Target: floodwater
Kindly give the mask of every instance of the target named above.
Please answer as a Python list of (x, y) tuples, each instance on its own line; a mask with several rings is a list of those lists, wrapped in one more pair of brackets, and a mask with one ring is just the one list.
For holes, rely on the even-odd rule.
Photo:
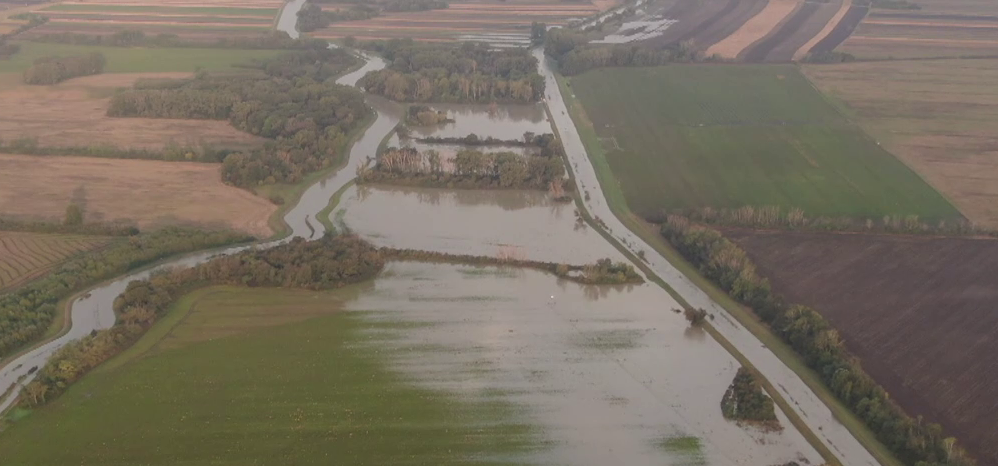
[(353, 232), (376, 245), (447, 253), (534, 260), (580, 265), (611, 257), (614, 261), (626, 260), (618, 251), (584, 223), (577, 221), (575, 204), (554, 202), (546, 192), (518, 190), (456, 190), (362, 185), (347, 188), (333, 217), (337, 223), (342, 222)]
[(464, 137), (473, 133), (482, 138), (491, 137), (504, 140), (522, 140), (525, 132), (540, 134), (551, 133), (551, 125), (545, 113), (544, 104), (515, 105), (511, 104), (497, 105), (490, 109), (488, 105), (456, 104), (429, 104), (435, 110), (444, 111), (456, 122), (427, 126), (410, 128), (413, 137), (422, 138), (431, 136), (440, 137)]
[(543, 50), (534, 51), (541, 64), (541, 73), (545, 76), (547, 101), (560, 135), (580, 192), (590, 194), (583, 203), (590, 213), (603, 219), (610, 234), (633, 253), (647, 250), (648, 266), (693, 307), (701, 308), (718, 317), (713, 323), (716, 329), (742, 353), (781, 393), (798, 413), (816, 436), (831, 449), (844, 465), (879, 465), (877, 461), (835, 417), (828, 408), (800, 378), (753, 335), (661, 255), (652, 253), (653, 249), (621, 223), (609, 208), (579, 134), (570, 117), (550, 65), (543, 55)]
[[(392, 356), (396, 369), (423, 386), (470, 398), (499, 396), (518, 407), (530, 423), (540, 426), (549, 447), (538, 450), (528, 463), (603, 466), (609, 464), (645, 465), (678, 464), (743, 465), (757, 466), (805, 460), (815, 465), (821, 459), (792, 427), (773, 434), (741, 427), (722, 418), (719, 402), (739, 365), (711, 338), (690, 328), (682, 317), (668, 310), (676, 305), (658, 286), (583, 286), (532, 270), (397, 262), (390, 263), (372, 287), (346, 306), (371, 320), (405, 324), (403, 333), (372, 332), (367, 342)], [(664, 440), (696, 436), (701, 442), (700, 452), (668, 452), (659, 446)]]

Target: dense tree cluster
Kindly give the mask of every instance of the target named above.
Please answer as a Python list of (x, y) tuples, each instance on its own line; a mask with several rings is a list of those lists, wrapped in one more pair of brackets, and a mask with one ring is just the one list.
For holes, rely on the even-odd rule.
[(366, 242), (355, 238), (327, 236), (320, 240), (308, 241), (298, 238), (288, 243), (263, 251), (252, 249), (229, 256), (218, 258), (196, 267), (154, 275), (147, 280), (130, 282), (124, 293), (114, 301), (114, 310), (118, 318), (114, 326), (67, 345), (54, 354), (35, 379), (22, 390), (22, 402), (32, 406), (42, 404), (55, 398), (88, 371), (132, 344), (183, 294), (197, 288), (210, 285), (237, 285), (253, 287), (290, 287), (316, 290), (334, 288), (372, 278), (383, 268), (384, 262), (380, 253)]
[(113, 158), (176, 161), (189, 161), (209, 163), (221, 163), (227, 155), (236, 151), (229, 149), (217, 148), (203, 141), (193, 144), (180, 144), (172, 141), (167, 143), (162, 150), (134, 148), (122, 148), (96, 141), (92, 145), (84, 146), (40, 146), (36, 137), (24, 137), (7, 142), (0, 140), (0, 153), (12, 153), (24, 155), (69, 156), (82, 156), (102, 158)]
[(354, 88), (335, 84), (332, 78), (356, 63), (356, 59), (344, 50), (321, 48), (287, 53), (273, 59), (258, 63), (256, 72), (239, 75), (212, 76), (202, 72), (195, 79), (139, 82), (133, 90), (116, 94), (108, 107), (108, 116), (173, 118), (226, 119), (237, 129), (270, 139), (263, 148), (226, 155), (223, 164), (223, 181), (238, 186), (247, 187), (278, 182), (295, 183), (306, 174), (334, 164), (342, 153), (349, 136), (371, 113), (361, 92)]
[(435, 111), (430, 107), (423, 105), (410, 105), (407, 109), (405, 123), (411, 126), (429, 126), (444, 123), (451, 123), (455, 121), (449, 118), (447, 112), (443, 111)]
[(31, 67), (24, 71), (23, 76), (24, 83), (38, 85), (49, 85), (58, 83), (71, 78), (99, 74), (103, 72), (106, 62), (105, 56), (97, 51), (83, 56), (57, 57), (46, 57), (37, 59)]
[(585, 283), (598, 284), (618, 284), (638, 282), (643, 281), (636, 272), (633, 266), (625, 262), (613, 262), (608, 258), (600, 259), (595, 263), (583, 266), (582, 272), (581, 281)]
[(56, 307), (58, 302), (76, 292), (101, 281), (123, 274), (127, 271), (179, 253), (201, 250), (251, 239), (245, 235), (229, 232), (206, 232), (180, 228), (168, 228), (156, 232), (134, 236), (114, 243), (98, 252), (87, 253), (60, 266), (49, 275), (13, 292), (0, 295), (0, 359), (44, 334), (58, 311)]
[(359, 176), (359, 182), (382, 182), (433, 187), (482, 188), (550, 189), (552, 183), (562, 184), (565, 169), (561, 159), (554, 157), (526, 156), (510, 152), (486, 153), (474, 150), (461, 150), (452, 161), (444, 162), (436, 151), (421, 152), (412, 148), (390, 148), (377, 157), (374, 168), (362, 171)]
[(410, 40), (391, 40), (382, 42), (369, 42), (364, 45), (380, 52), (391, 64), (385, 69), (370, 72), (358, 83), (369, 93), (380, 95), (399, 101), (412, 102), (465, 102), (478, 103), (501, 102), (526, 103), (539, 101), (544, 93), (545, 81), (537, 72), (538, 61), (525, 49), (494, 50), (485, 44), (467, 43), (456, 46), (445, 44), (417, 44)]
[(749, 421), (757, 423), (772, 424), (775, 428), (778, 424), (773, 400), (765, 394), (762, 388), (750, 371), (743, 367), (739, 367), (735, 377), (723, 396), (721, 403), (722, 414), (727, 419)]
[(592, 37), (586, 34), (563, 28), (558, 28), (547, 32), (545, 40), (545, 53), (557, 62), (561, 73), (567, 75), (576, 75), (591, 69), (605, 67), (623, 67), (654, 66), (672, 63), (683, 63), (703, 61), (708, 58), (690, 41), (684, 41), (671, 48), (658, 49), (632, 44), (589, 44)]
[(845, 348), (837, 332), (814, 309), (787, 304), (771, 290), (768, 280), (760, 277), (745, 252), (714, 230), (693, 224), (684, 217), (672, 215), (662, 226), (661, 233), (682, 255), (698, 267), (699, 271), (740, 302), (748, 306), (804, 359), (808, 366), (818, 374), (839, 400), (851, 409), (904, 464), (920, 466), (964, 466), (976, 464), (961, 449), (953, 447), (954, 439), (945, 437), (939, 425), (910, 417), (892, 401), (888, 393), (867, 374)]
[(128, 47), (139, 46), (146, 47), (205, 48), (265, 49), (270, 50), (289, 49), (314, 49), (327, 47), (328, 42), (318, 39), (293, 39), (284, 31), (272, 31), (256, 35), (232, 37), (221, 37), (210, 41), (182, 38), (175, 34), (164, 33), (155, 35), (148, 35), (138, 30), (124, 30), (110, 34), (56, 33), (39, 34), (32, 37), (31, 41), (38, 42), (69, 44)]
[(323, 10), (318, 4), (309, 2), (304, 5), (297, 13), (297, 29), (302, 32), (309, 32), (328, 27), (332, 22), (352, 21), (369, 19), (378, 16), (379, 12), (378, 8), (367, 4), (354, 4), (347, 7), (333, 10)]

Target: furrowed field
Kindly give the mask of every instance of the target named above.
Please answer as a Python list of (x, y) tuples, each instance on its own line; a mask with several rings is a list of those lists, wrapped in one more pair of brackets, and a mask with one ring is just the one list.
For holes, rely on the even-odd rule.
[(606, 156), (632, 210), (644, 216), (679, 208), (761, 206), (799, 207), (810, 215), (881, 217), (888, 214), (917, 215), (925, 219), (957, 219), (960, 213), (918, 176), (841, 115), (809, 83), (793, 66), (676, 66), (636, 69), (603, 69), (572, 78), (571, 83), (605, 148)]
[(102, 247), (109, 242), (108, 238), (88, 236), (26, 233), (0, 231), (0, 291), (6, 291), (43, 275), (60, 263), (81, 252)]
[(18, 421), (0, 439), (5, 464), (29, 465), (188, 464), (242, 465), (251, 464), (328, 464), (332, 461), (354, 464), (515, 464), (518, 454), (539, 446), (531, 426), (518, 422), (511, 406), (491, 399), (456, 399), (433, 390), (417, 387), (389, 368), (390, 351), (364, 342), (373, 338), (389, 338), (403, 328), (390, 322), (366, 323), (355, 314), (338, 313), (344, 294), (262, 289), (210, 288), (185, 297), (131, 349), (77, 383), (62, 398)]

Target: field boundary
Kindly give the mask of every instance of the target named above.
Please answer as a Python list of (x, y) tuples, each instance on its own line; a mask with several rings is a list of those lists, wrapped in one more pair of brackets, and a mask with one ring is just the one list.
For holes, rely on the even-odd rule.
[[(556, 75), (560, 90), (571, 117), (580, 135), (610, 209), (626, 227), (643, 240), (724, 309), (768, 348), (810, 388), (832, 413), (835, 418), (884, 466), (903, 466), (886, 446), (881, 443), (865, 424), (831, 393), (814, 371), (807, 367), (802, 357), (780, 339), (747, 308), (739, 304), (705, 278), (669, 244), (661, 236), (655, 229), (632, 213), (627, 206), (617, 180), (610, 169), (603, 152), (591, 142), (597, 138), (594, 128), (581, 123), (589, 121), (581, 104), (573, 96), (564, 76)], [(809, 429), (801, 433), (813, 445), (824, 445)], [(825, 460), (842, 465), (835, 456)], [(774, 396), (774, 400), (783, 410), (784, 406)], [(671, 295), (676, 292), (667, 288)]]

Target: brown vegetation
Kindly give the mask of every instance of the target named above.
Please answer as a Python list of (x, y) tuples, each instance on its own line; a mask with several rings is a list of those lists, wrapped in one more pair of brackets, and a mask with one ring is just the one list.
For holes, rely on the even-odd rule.
[(0, 231), (0, 291), (8, 290), (41, 276), (66, 259), (80, 252), (99, 248), (111, 239), (106, 237), (12, 232)]
[(764, 276), (769, 277), (775, 290), (791, 301), (813, 306), (843, 335), (846, 346), (860, 358), (865, 369), (908, 411), (940, 422), (964, 442), (983, 464), (998, 463), (998, 408), (993, 401), (998, 387), (998, 341), (993, 337), (998, 325), (998, 315), (993, 310), (998, 294), (998, 241), (967, 239), (835, 234), (773, 233), (731, 231), (726, 234), (746, 250)]
[(801, 60), (818, 42), (823, 40), (827, 36), (832, 33), (852, 5), (852, 0), (844, 0), (839, 9), (832, 18), (819, 33), (814, 36), (794, 53), (793, 60)]
[(222, 225), (262, 237), (272, 234), (267, 220), (276, 206), (243, 190), (222, 184), (218, 165), (178, 162), (167, 162), (76, 157), (47, 157), (12, 155), (0, 155), (0, 202), (6, 215), (40, 217), (60, 220), (71, 201), (83, 204), (86, 221), (132, 219), (142, 228), (173, 224)]
[(110, 145), (118, 148), (161, 149), (168, 144), (195, 145), (206, 143), (214, 147), (241, 148), (259, 145), (264, 140), (233, 128), (228, 122), (133, 118), (111, 118), (106, 116), (110, 96), (117, 87), (131, 86), (139, 78), (171, 78), (188, 77), (188, 73), (131, 73), (127, 74), (106, 74), (68, 80), (55, 86), (11, 86), (0, 90), (0, 140), (7, 142), (21, 138), (37, 138), (39, 145), (56, 146), (75, 146)]
[(786, 19), (800, 4), (801, 0), (771, 0), (762, 11), (747, 21), (734, 33), (707, 49), (707, 55), (719, 54), (726, 58), (733, 58), (738, 56), (743, 50), (764, 37)]
[(998, 60), (932, 60), (928, 61), (859, 63), (805, 66), (804, 71), (821, 90), (844, 101), (862, 124), (889, 150), (914, 169), (957, 206), (964, 215), (974, 222), (994, 228), (998, 226), (998, 132), (994, 124), (998, 115)]

